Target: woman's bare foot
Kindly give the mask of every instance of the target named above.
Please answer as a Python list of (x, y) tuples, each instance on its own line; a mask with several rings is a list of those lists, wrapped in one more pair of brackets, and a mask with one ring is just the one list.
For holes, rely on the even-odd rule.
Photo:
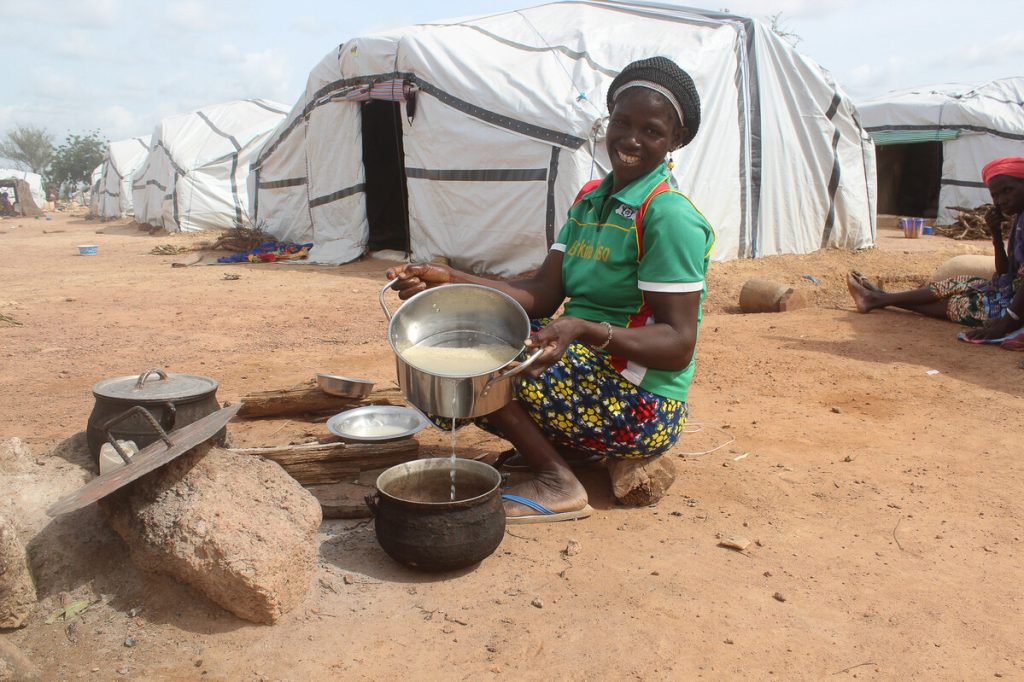
[[(534, 478), (503, 490), (503, 493), (516, 495), (538, 503), (555, 513), (580, 510), (588, 504), (588, 498), (586, 490), (570, 471), (563, 472), (540, 472)], [(507, 516), (511, 517), (537, 514), (535, 510), (517, 503), (505, 500), (503, 504)]]
[(877, 306), (876, 294), (880, 292), (876, 289), (868, 289), (861, 281), (862, 277), (857, 277), (857, 273), (848, 273), (847, 283), (849, 291), (860, 313), (868, 313)]
[(861, 273), (857, 271), (853, 271), (849, 274), (866, 290), (878, 292), (885, 292), (881, 287), (877, 286), (873, 283)]

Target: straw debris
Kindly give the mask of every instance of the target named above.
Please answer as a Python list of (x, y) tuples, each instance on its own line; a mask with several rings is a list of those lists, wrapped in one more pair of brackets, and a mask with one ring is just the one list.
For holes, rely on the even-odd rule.
[(262, 222), (254, 226), (249, 226), (239, 223), (216, 239), (211, 248), (215, 250), (227, 250), (237, 252), (247, 252), (262, 244), (275, 239), (265, 231)]
[(946, 207), (959, 212), (957, 219), (949, 226), (935, 226), (934, 230), (935, 234), (958, 240), (972, 240), (991, 239), (991, 234), (985, 219), (987, 212), (992, 208), (992, 204), (986, 204), (973, 208), (954, 206)]

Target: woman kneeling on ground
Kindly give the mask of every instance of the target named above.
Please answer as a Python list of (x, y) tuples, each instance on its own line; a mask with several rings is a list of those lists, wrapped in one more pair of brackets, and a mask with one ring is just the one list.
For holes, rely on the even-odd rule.
[[(586, 517), (591, 512), (586, 491), (566, 461), (595, 456), (639, 460), (661, 455), (677, 441), (686, 417), (686, 395), (691, 381), (709, 255), (714, 241), (714, 231), (688, 198), (676, 190), (665, 157), (692, 141), (700, 123), (700, 101), (691, 77), (668, 58), (656, 57), (631, 63), (614, 79), (606, 96), (610, 113), (606, 143), (613, 171), (601, 181), (585, 185), (537, 274), (505, 283), (489, 280), (437, 264), (409, 264), (386, 272), (403, 300), (431, 287), (455, 283), (469, 283), (493, 288), (514, 297), (530, 316), (534, 333), (524, 344), (544, 352), (516, 381), (515, 401), (473, 423), (510, 441), (535, 477), (505, 490), (505, 509), (510, 524)], [(550, 319), (564, 302), (564, 315)]]
[[(995, 274), (991, 280), (968, 276), (959, 276), (932, 283), (923, 288), (900, 292), (885, 292), (854, 271), (848, 275), (848, 287), (859, 311), (865, 313), (877, 308), (893, 306), (978, 328), (966, 333), (967, 338), (973, 340), (1000, 339), (1024, 327), (1024, 289), (1021, 285), (1024, 280), (1024, 157), (1005, 157), (990, 162), (982, 169), (982, 179), (989, 189), (994, 205), (986, 217), (995, 252)], [(1001, 225), (1008, 217), (1011, 225), (1007, 244), (1004, 248)]]

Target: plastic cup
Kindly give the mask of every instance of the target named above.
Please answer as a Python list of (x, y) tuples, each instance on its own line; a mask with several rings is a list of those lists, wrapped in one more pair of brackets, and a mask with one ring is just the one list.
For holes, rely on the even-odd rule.
[(98, 245), (79, 245), (78, 247), (80, 255), (97, 255), (98, 249)]

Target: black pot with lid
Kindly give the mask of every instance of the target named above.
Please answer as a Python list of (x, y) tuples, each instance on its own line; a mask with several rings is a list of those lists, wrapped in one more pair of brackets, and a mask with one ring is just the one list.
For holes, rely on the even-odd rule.
[[(153, 368), (139, 375), (131, 375), (101, 380), (92, 386), (95, 403), (87, 425), (87, 442), (91, 453), (98, 458), (102, 444), (108, 441), (108, 434), (116, 439), (134, 441), (140, 450), (161, 438), (142, 414), (125, 414), (131, 407), (142, 406), (165, 432), (181, 428), (217, 411), (220, 407), (216, 397), (218, 382), (211, 378), (198, 375), (173, 373)], [(213, 442), (223, 446), (227, 429), (223, 429), (214, 437)]]

